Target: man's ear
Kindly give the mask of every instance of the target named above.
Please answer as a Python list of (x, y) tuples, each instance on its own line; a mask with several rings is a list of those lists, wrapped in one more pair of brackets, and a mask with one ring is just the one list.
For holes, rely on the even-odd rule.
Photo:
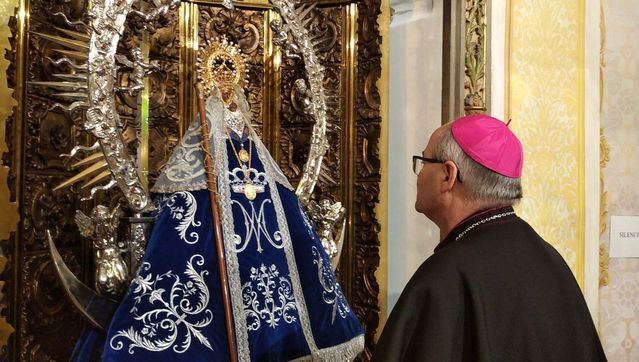
[(453, 161), (447, 160), (443, 164), (445, 175), (442, 187), (444, 191), (450, 191), (453, 187), (457, 180), (457, 176), (458, 170), (457, 166)]

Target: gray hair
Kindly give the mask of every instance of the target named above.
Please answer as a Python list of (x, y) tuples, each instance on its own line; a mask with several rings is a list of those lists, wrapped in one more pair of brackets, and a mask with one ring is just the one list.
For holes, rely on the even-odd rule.
[(468, 156), (461, 148), (453, 137), (450, 126), (445, 128), (441, 139), (434, 152), (434, 156), (436, 159), (453, 161), (457, 165), (464, 187), (472, 201), (478, 202), (482, 204), (486, 207), (492, 207), (515, 204), (523, 197), (521, 182), (521, 178), (510, 178), (497, 173), (481, 165)]

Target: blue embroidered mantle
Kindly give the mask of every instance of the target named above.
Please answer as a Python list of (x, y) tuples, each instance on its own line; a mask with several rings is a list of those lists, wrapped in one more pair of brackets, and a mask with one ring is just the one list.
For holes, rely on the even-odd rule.
[[(233, 149), (256, 147), (246, 132), (243, 139), (226, 139), (216, 145), (216, 153), (230, 155), (216, 163), (219, 171), (223, 167), (226, 176), (219, 186), (223, 227), (239, 360), (280, 361), (297, 359), (332, 360), (346, 360), (354, 358), (363, 348), (362, 328), (346, 301), (316, 232), (292, 191), (272, 179), (271, 161), (254, 149), (249, 176), (258, 189), (257, 197), (250, 202), (240, 190), (245, 177)], [(204, 189), (158, 194), (157, 199), (160, 209), (138, 275), (133, 281), (113, 319), (107, 335), (104, 356), (104, 361), (170, 361), (227, 361), (229, 356), (213, 233), (209, 191)]]

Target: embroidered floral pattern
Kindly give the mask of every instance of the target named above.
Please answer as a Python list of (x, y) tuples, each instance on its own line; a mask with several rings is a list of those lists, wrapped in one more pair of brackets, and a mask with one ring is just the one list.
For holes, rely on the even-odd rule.
[(298, 204), (300, 212), (302, 216), (303, 221), (308, 233), (312, 238), (316, 235), (314, 231), (313, 225), (305, 210), (304, 209), (299, 200), (298, 199)]
[(169, 200), (170, 200), (170, 196), (165, 194), (158, 194), (153, 197), (153, 202), (155, 206), (156, 210), (155, 209), (156, 214), (160, 215), (159, 214), (166, 205)]
[[(299, 320), (308, 346), (312, 355), (316, 355), (320, 352), (313, 335), (309, 314), (304, 294), (302, 290), (301, 281), (290, 235), (288, 223), (276, 182), (279, 182), (274, 178), (270, 176), (282, 171), (277, 166), (266, 162), (264, 165), (266, 174), (269, 175), (268, 180), (271, 197), (274, 207), (278, 226), (283, 240), (283, 248), (286, 259), (294, 297), (297, 303)], [(257, 147), (258, 154), (261, 159), (271, 158), (267, 151), (265, 152), (262, 148)], [(259, 140), (253, 129), (249, 128), (252, 138)]]
[(333, 324), (338, 313), (342, 319), (347, 317), (350, 310), (342, 291), (331, 268), (331, 264), (324, 259), (316, 246), (312, 246), (312, 252), (315, 258), (314, 258), (313, 263), (318, 267), (318, 278), (321, 285), (324, 290), (322, 295), (325, 303), (332, 305), (331, 322)]
[[(189, 244), (194, 244), (198, 242), (199, 238), (199, 234), (193, 231), (189, 234), (190, 240), (187, 237), (188, 229), (192, 226), (197, 227), (201, 226), (201, 222), (195, 220), (195, 215), (197, 211), (197, 201), (191, 192), (185, 191), (177, 192), (171, 195), (166, 204), (170, 211), (172, 218), (179, 220), (178, 224), (175, 228), (178, 232), (181, 239)], [(176, 201), (180, 198), (184, 199), (184, 205), (178, 205)]]
[(151, 191), (158, 193), (167, 193), (184, 190), (197, 190), (206, 188), (206, 177), (201, 149), (201, 124), (199, 119), (192, 122), (184, 136), (172, 154), (168, 162), (164, 167), (160, 176)]
[[(193, 265), (204, 266), (204, 259), (202, 255), (194, 254), (187, 263), (185, 273), (189, 279), (182, 283), (179, 276), (171, 271), (155, 276), (151, 272), (144, 276), (142, 275), (151, 269), (151, 264), (147, 262), (143, 263), (139, 276), (135, 278), (131, 284), (132, 292), (135, 301), (130, 312), (135, 320), (141, 323), (124, 330), (120, 330), (109, 341), (111, 348), (119, 351), (128, 344), (128, 352), (133, 355), (137, 347), (148, 351), (157, 352), (172, 348), (175, 353), (182, 353), (189, 349), (193, 338), (209, 349), (214, 350), (207, 337), (203, 334), (202, 329), (210, 324), (214, 318), (210, 309), (206, 308), (210, 297), (208, 288), (204, 280), (204, 276), (209, 274), (208, 270), (196, 271)], [(139, 314), (139, 309), (145, 313)]]
[(242, 293), (245, 314), (249, 331), (258, 330), (261, 326), (263, 320), (267, 323), (269, 327), (274, 328), (278, 326), (281, 319), (288, 324), (295, 322), (297, 320), (295, 312), (298, 308), (293, 296), (291, 285), (289, 280), (281, 276), (275, 265), (267, 267), (263, 264), (258, 268), (251, 268), (250, 282), (243, 284)]

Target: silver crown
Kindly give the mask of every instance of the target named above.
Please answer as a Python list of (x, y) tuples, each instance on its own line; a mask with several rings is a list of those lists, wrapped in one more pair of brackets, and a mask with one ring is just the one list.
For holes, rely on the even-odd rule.
[[(239, 176), (245, 174), (242, 168), (237, 167), (230, 171), (228, 173), (230, 181), (230, 185), (233, 192), (238, 193), (244, 193), (244, 189), (245, 183), (244, 179)], [(253, 168), (249, 168), (249, 176), (251, 183), (255, 189), (257, 193), (261, 193), (265, 191), (265, 186), (267, 185), (266, 174), (263, 172), (259, 172)]]

